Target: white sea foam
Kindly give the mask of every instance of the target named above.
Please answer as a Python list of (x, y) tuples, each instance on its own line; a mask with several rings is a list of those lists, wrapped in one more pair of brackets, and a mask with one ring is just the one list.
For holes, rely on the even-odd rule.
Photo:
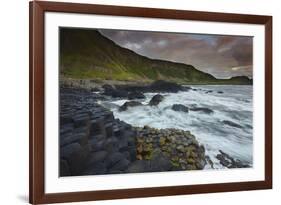
[[(113, 112), (115, 117), (128, 123), (135, 126), (141, 126), (148, 125), (157, 128), (176, 128), (184, 130), (188, 130), (195, 135), (199, 142), (205, 146), (206, 152), (214, 163), (214, 168), (222, 168), (216, 157), (220, 150), (239, 160), (252, 166), (252, 86), (229, 86), (221, 85), (219, 86), (190, 86), (196, 90), (191, 90), (186, 92), (172, 93), (162, 93), (165, 97), (163, 101), (157, 106), (152, 107), (147, 105), (150, 100), (156, 93), (145, 93), (146, 99), (140, 101), (146, 106), (132, 107), (126, 111), (120, 112), (116, 106), (109, 107)], [(179, 112), (173, 111), (170, 107), (174, 104), (182, 104), (188, 107), (194, 106), (208, 108), (213, 110), (214, 114), (208, 114), (198, 111), (189, 111), (189, 113)], [(243, 127), (239, 128), (227, 125), (221, 121), (228, 120)], [(126, 100), (115, 100), (110, 103), (121, 106)], [(205, 92), (212, 90), (209, 94)], [(217, 93), (221, 91), (224, 93)]]

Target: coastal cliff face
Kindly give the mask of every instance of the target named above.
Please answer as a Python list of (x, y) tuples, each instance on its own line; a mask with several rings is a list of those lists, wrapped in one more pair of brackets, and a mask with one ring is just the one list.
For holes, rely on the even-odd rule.
[(105, 96), (93, 93), (82, 89), (61, 87), (60, 90), (60, 137), (59, 141), (60, 149), (60, 176), (74, 176), (104, 174), (130, 173), (181, 170), (194, 170), (203, 169), (206, 163), (205, 149), (202, 145), (200, 146), (197, 140), (190, 132), (173, 129), (157, 129), (146, 126), (137, 128), (117, 119), (115, 119), (112, 112), (98, 104), (96, 100), (103, 100)]
[(252, 81), (248, 77), (242, 76), (229, 79), (217, 79), (213, 76), (207, 73), (200, 71), (191, 65), (161, 60), (152, 59), (138, 54), (128, 49), (119, 46), (109, 39), (104, 36), (96, 30), (92, 30), (68, 28), (60, 28), (60, 72), (63, 77), (75, 79), (95, 79), (120, 81), (151, 82), (155, 80), (163, 80), (185, 84), (252, 84)]

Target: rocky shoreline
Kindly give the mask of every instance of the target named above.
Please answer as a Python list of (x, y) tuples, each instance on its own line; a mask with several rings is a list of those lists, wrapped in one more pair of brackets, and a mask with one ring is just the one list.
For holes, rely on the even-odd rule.
[(61, 87), (60, 92), (60, 176), (74, 176), (104, 174), (127, 173), (149, 172), (177, 170), (188, 170), (203, 169), (206, 163), (204, 147), (199, 145), (195, 137), (188, 132), (174, 129), (155, 129), (146, 126), (142, 128), (138, 127), (134, 127), (118, 119), (115, 119), (112, 112), (98, 104), (96, 100), (101, 100), (107, 97), (83, 89), (77, 88)]
[[(195, 137), (190, 132), (176, 129), (157, 129), (146, 126), (142, 127), (134, 127), (118, 119), (115, 119), (112, 112), (98, 103), (98, 101), (102, 101), (109, 100), (113, 98), (128, 99), (123, 105), (119, 107), (119, 112), (126, 111), (129, 107), (140, 106), (156, 106), (165, 98), (158, 92), (172, 92), (187, 91), (193, 88), (185, 87), (172, 83), (161, 81), (146, 85), (102, 85), (98, 83), (89, 87), (84, 81), (77, 81), (78, 84), (68, 84), (62, 83), (60, 87), (60, 137), (59, 141), (60, 149), (60, 176), (73, 176), (107, 174), (151, 172), (187, 170), (203, 170), (207, 163), (213, 169), (213, 163), (209, 156), (206, 155), (204, 146), (199, 144)], [(227, 168), (244, 168), (249, 167), (238, 160), (233, 159), (232, 157), (220, 150), (220, 152), (216, 157), (219, 161), (221, 165)], [(181, 112), (198, 111), (209, 115), (214, 112), (208, 108), (196, 107), (189, 107), (179, 104), (175, 104), (170, 108), (176, 111)], [(144, 105), (136, 100), (145, 98), (144, 92), (156, 92), (147, 105)], [(238, 126), (228, 121), (229, 122), (222, 122), (230, 126)]]

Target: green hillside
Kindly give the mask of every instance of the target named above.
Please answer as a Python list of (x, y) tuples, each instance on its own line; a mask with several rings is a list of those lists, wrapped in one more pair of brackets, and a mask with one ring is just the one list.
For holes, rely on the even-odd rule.
[(165, 80), (183, 83), (203, 84), (250, 84), (248, 77), (245, 83), (245, 77), (242, 77), (242, 82), (240, 78), (232, 80), (218, 80), (211, 75), (200, 71), (196, 69), (191, 65), (160, 60), (151, 59), (140, 55), (128, 49), (121, 47), (113, 42), (113, 41), (105, 37), (96, 30), (67, 28), (60, 28), (60, 73), (64, 76), (79, 79), (96, 79), (109, 80), (132, 81), (142, 81)]

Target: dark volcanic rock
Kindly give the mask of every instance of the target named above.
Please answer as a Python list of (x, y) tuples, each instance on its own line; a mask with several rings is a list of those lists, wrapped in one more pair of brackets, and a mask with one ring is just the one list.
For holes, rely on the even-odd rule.
[(189, 110), (188, 107), (185, 106), (181, 104), (174, 104), (171, 109), (175, 111), (186, 112), (187, 114)]
[(125, 159), (122, 159), (116, 163), (110, 168), (110, 172), (114, 171), (112, 172), (120, 171), (120, 173), (121, 173), (126, 170), (128, 169), (128, 165), (130, 164), (130, 161), (124, 158)]
[(60, 176), (70, 176), (71, 174), (68, 164), (66, 160), (60, 160)]
[(147, 160), (137, 160), (132, 163), (130, 165), (127, 170), (127, 172), (132, 173), (138, 173), (147, 172), (145, 171), (150, 170), (150, 162)]
[(214, 166), (213, 162), (208, 155), (206, 155), (205, 158), (206, 162), (208, 162), (208, 163), (211, 167), (213, 170)]
[(142, 104), (142, 103), (135, 101), (127, 101), (129, 102), (125, 102), (119, 109), (119, 111), (125, 111), (129, 108), (127, 107), (132, 107), (141, 106)]
[(109, 168), (114, 166), (115, 164), (124, 159), (126, 159), (126, 156), (119, 152), (114, 152), (116, 153), (111, 153), (106, 160), (106, 166)]
[(132, 92), (131, 91), (128, 95), (128, 99), (130, 100), (137, 99), (145, 99), (145, 95), (143, 93), (136, 91)]
[[(60, 88), (60, 176), (76, 176), (98, 174), (111, 174), (133, 172), (146, 172), (176, 170), (183, 170), (202, 169), (205, 165), (205, 150), (198, 143), (190, 132), (174, 129), (164, 129), (160, 130), (153, 128), (146, 127), (140, 130), (118, 119), (115, 119), (112, 112), (97, 103), (97, 100), (103, 99), (107, 99), (100, 95), (80, 89), (70, 88)], [(157, 105), (165, 98), (161, 95), (155, 95), (150, 101), (149, 105)], [(106, 84), (103, 88), (104, 91), (112, 94), (120, 89)], [(126, 109), (131, 106), (138, 106), (143, 105), (139, 102), (134, 101), (130, 101), (123, 104)], [(135, 97), (141, 98), (139, 94), (134, 93)]]
[(143, 128), (137, 128), (137, 158), (141, 161), (146, 161), (151, 162), (150, 166), (145, 163), (137, 164), (139, 168), (139, 166), (149, 166), (151, 171), (160, 171), (165, 168), (167, 170), (199, 170), (203, 169), (206, 164), (205, 155), (205, 150), (204, 146), (200, 146), (198, 142), (195, 138), (190, 132), (172, 128), (168, 129), (160, 129), (150, 128), (148, 125)]
[(227, 154), (225, 153), (221, 150), (219, 150), (220, 154), (217, 154), (216, 158), (217, 158), (224, 167), (231, 168), (247, 168), (250, 166), (248, 165), (243, 163), (239, 160), (236, 160)]
[(183, 87), (183, 86), (176, 83), (164, 81), (163, 80), (159, 80), (154, 82), (149, 85), (116, 85), (117, 90), (118, 89), (125, 90), (129, 92), (152, 92), (156, 93), (161, 92), (170, 92), (175, 93), (181, 91), (187, 91), (191, 89), (190, 87)]
[(172, 169), (172, 164), (170, 160), (162, 153), (160, 149), (156, 149), (152, 154), (152, 158), (150, 164), (151, 162), (150, 167), (151, 171), (168, 171)]
[(154, 92), (173, 92), (173, 93), (184, 90), (184, 87), (178, 84), (174, 83), (161, 80), (160, 80), (153, 82), (150, 86), (151, 91)]
[(225, 120), (222, 121), (222, 122), (227, 125), (238, 128), (244, 128), (242, 126), (238, 124), (231, 121)]
[(164, 98), (165, 97), (159, 94), (158, 94), (154, 96), (153, 96), (149, 103), (150, 106), (155, 106), (159, 104), (159, 103), (163, 101)]
[(91, 153), (91, 156), (89, 157), (90, 159), (88, 163), (91, 165), (92, 163), (93, 165), (96, 164), (100, 162), (103, 162), (106, 158), (108, 155), (109, 154), (105, 151), (99, 151)]
[(124, 98), (128, 97), (128, 92), (124, 90), (114, 88), (113, 86), (109, 85), (105, 84), (107, 85), (103, 85), (104, 93), (104, 95), (110, 96), (116, 98)]
[(214, 111), (208, 108), (200, 107), (193, 107), (195, 108), (190, 108), (191, 111), (197, 111), (202, 112), (206, 114), (212, 114)]

